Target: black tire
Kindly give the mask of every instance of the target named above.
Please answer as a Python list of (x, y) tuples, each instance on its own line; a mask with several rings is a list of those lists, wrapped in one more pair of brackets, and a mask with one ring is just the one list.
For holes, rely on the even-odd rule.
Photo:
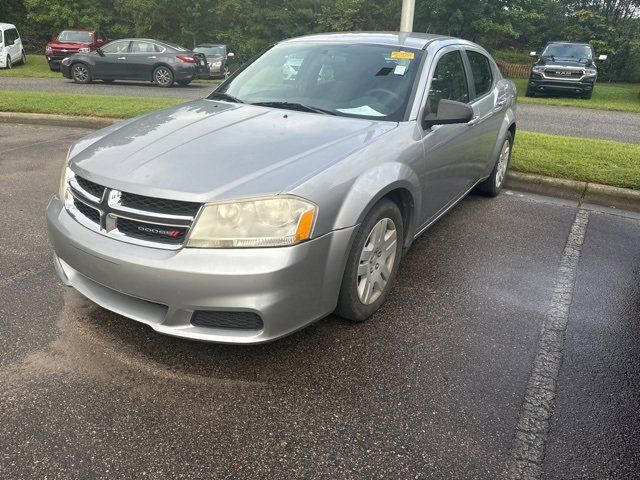
[(71, 67), (71, 75), (74, 81), (75, 82), (81, 84), (87, 84), (91, 83), (92, 79), (90, 68), (85, 64), (81, 62), (76, 62)]
[(59, 66), (58, 68), (57, 68), (51, 65), (49, 66), (51, 71), (55, 72), (59, 72), (60, 70)]
[(6, 61), (5, 63), (6, 69), (12, 69), (12, 64), (11, 57), (9, 56), (6, 57)]
[(535, 91), (533, 89), (529, 88), (527, 88), (525, 94), (526, 97), (534, 97), (535, 95)]
[(27, 63), (27, 58), (26, 54), (23, 49), (22, 51), (21, 62), (22, 65), (26, 65)]
[(593, 90), (590, 91), (582, 96), (583, 99), (591, 99), (593, 94)]
[(179, 80), (177, 81), (178, 85), (182, 86), (186, 86), (190, 84), (192, 80), (190, 79), (186, 80)]
[[(478, 185), (478, 190), (483, 194), (487, 196), (493, 197), (497, 196), (500, 192), (504, 183), (508, 169), (513, 146), (513, 136), (510, 131), (509, 131), (503, 140), (495, 162), (495, 164), (489, 177)], [(506, 163), (503, 167), (500, 160), (501, 160), (507, 141), (508, 143), (508, 151), (506, 157)]]
[[(367, 215), (356, 233), (347, 261), (342, 281), (337, 307), (335, 313), (344, 318), (354, 322), (361, 322), (367, 319), (377, 311), (384, 302), (393, 286), (402, 256), (404, 232), (403, 217), (396, 203), (388, 199), (383, 199), (375, 205)], [(388, 220), (393, 222), (396, 237), (395, 250), (390, 269), (388, 269), (389, 262), (384, 262), (389, 272), (384, 288), (378, 288), (376, 297), (372, 289), (371, 303), (362, 302), (358, 289), (362, 282), (376, 275), (381, 278), (384, 270), (378, 266), (378, 262), (382, 263), (380, 252), (373, 247), (371, 256), (373, 260), (361, 262), (365, 247), (372, 240), (369, 235), (374, 235), (373, 229), (386, 218), (387, 227), (383, 227), (385, 234), (390, 232)], [(364, 274), (358, 274), (362, 266), (366, 269)], [(391, 232), (389, 238), (389, 241), (393, 238)], [(365, 272), (369, 268), (369, 273)], [(366, 279), (361, 278), (366, 275)]]
[(152, 79), (153, 83), (158, 86), (164, 88), (168, 88), (173, 86), (174, 80), (174, 75), (171, 69), (166, 66), (162, 65), (155, 68), (153, 72)]

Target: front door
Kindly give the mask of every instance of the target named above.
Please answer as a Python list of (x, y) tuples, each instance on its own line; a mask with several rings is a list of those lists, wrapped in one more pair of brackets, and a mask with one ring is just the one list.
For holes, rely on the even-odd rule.
[[(473, 126), (466, 123), (461, 124), (437, 125), (422, 130), (422, 137), (425, 159), (425, 168), (421, 184), (424, 186), (421, 225), (429, 223), (470, 188), (475, 181), (475, 162), (477, 158), (476, 146), (473, 141)], [(440, 99), (447, 99), (469, 104), (471, 98), (467, 75), (461, 52), (458, 47), (445, 47), (436, 54), (435, 63), (428, 80), (429, 88), (425, 108), (429, 112), (436, 113)]]
[(127, 59), (129, 52), (130, 40), (124, 40), (122, 41), (115, 41), (106, 45), (101, 49), (103, 54), (97, 58), (94, 68), (94, 77), (102, 79), (119, 79), (124, 80), (129, 79), (130, 75), (128, 70)]

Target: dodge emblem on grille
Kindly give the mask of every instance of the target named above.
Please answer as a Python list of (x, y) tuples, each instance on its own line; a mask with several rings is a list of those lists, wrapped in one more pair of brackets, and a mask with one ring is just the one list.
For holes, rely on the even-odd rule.
[(138, 226), (137, 229), (142, 232), (160, 235), (168, 236), (174, 238), (178, 237), (180, 234), (180, 230), (167, 230), (148, 227)]

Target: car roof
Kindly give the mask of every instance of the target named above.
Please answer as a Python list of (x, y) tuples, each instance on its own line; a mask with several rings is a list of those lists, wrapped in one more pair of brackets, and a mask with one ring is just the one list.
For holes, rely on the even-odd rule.
[(547, 45), (552, 44), (562, 44), (575, 45), (579, 45), (590, 46), (590, 43), (582, 42), (559, 41), (558, 41), (549, 41), (547, 44)]
[(226, 46), (226, 44), (216, 43), (201, 43), (196, 46), (196, 48), (201, 47), (214, 47), (218, 46), (222, 47)]
[(408, 48), (423, 49), (428, 45), (436, 41), (449, 40), (457, 40), (452, 37), (442, 35), (412, 32), (338, 32), (334, 33), (328, 33), (308, 35), (285, 40), (279, 43), (298, 43), (309, 42), (320, 43), (324, 42), (328, 43), (373, 44), (378, 44), (395, 46)]
[(0, 23), (0, 28), (16, 28), (15, 25), (7, 23)]
[(61, 30), (61, 31), (76, 32), (94, 32), (97, 30), (90, 29), (72, 28), (66, 28)]

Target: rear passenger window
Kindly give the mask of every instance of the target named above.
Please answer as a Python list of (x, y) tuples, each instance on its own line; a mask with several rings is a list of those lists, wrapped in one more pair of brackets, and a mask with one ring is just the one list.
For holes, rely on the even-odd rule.
[(434, 114), (437, 113), (438, 104), (441, 99), (445, 99), (457, 101), (464, 103), (469, 103), (469, 94), (466, 76), (460, 52), (456, 50), (445, 54), (438, 60), (431, 83), (428, 98), (430, 112)]
[(467, 49), (466, 53), (471, 67), (471, 71), (474, 81), (475, 90), (476, 94), (476, 98), (482, 96), (491, 90), (493, 81), (493, 77), (489, 60), (485, 55), (474, 51), (468, 51)]

